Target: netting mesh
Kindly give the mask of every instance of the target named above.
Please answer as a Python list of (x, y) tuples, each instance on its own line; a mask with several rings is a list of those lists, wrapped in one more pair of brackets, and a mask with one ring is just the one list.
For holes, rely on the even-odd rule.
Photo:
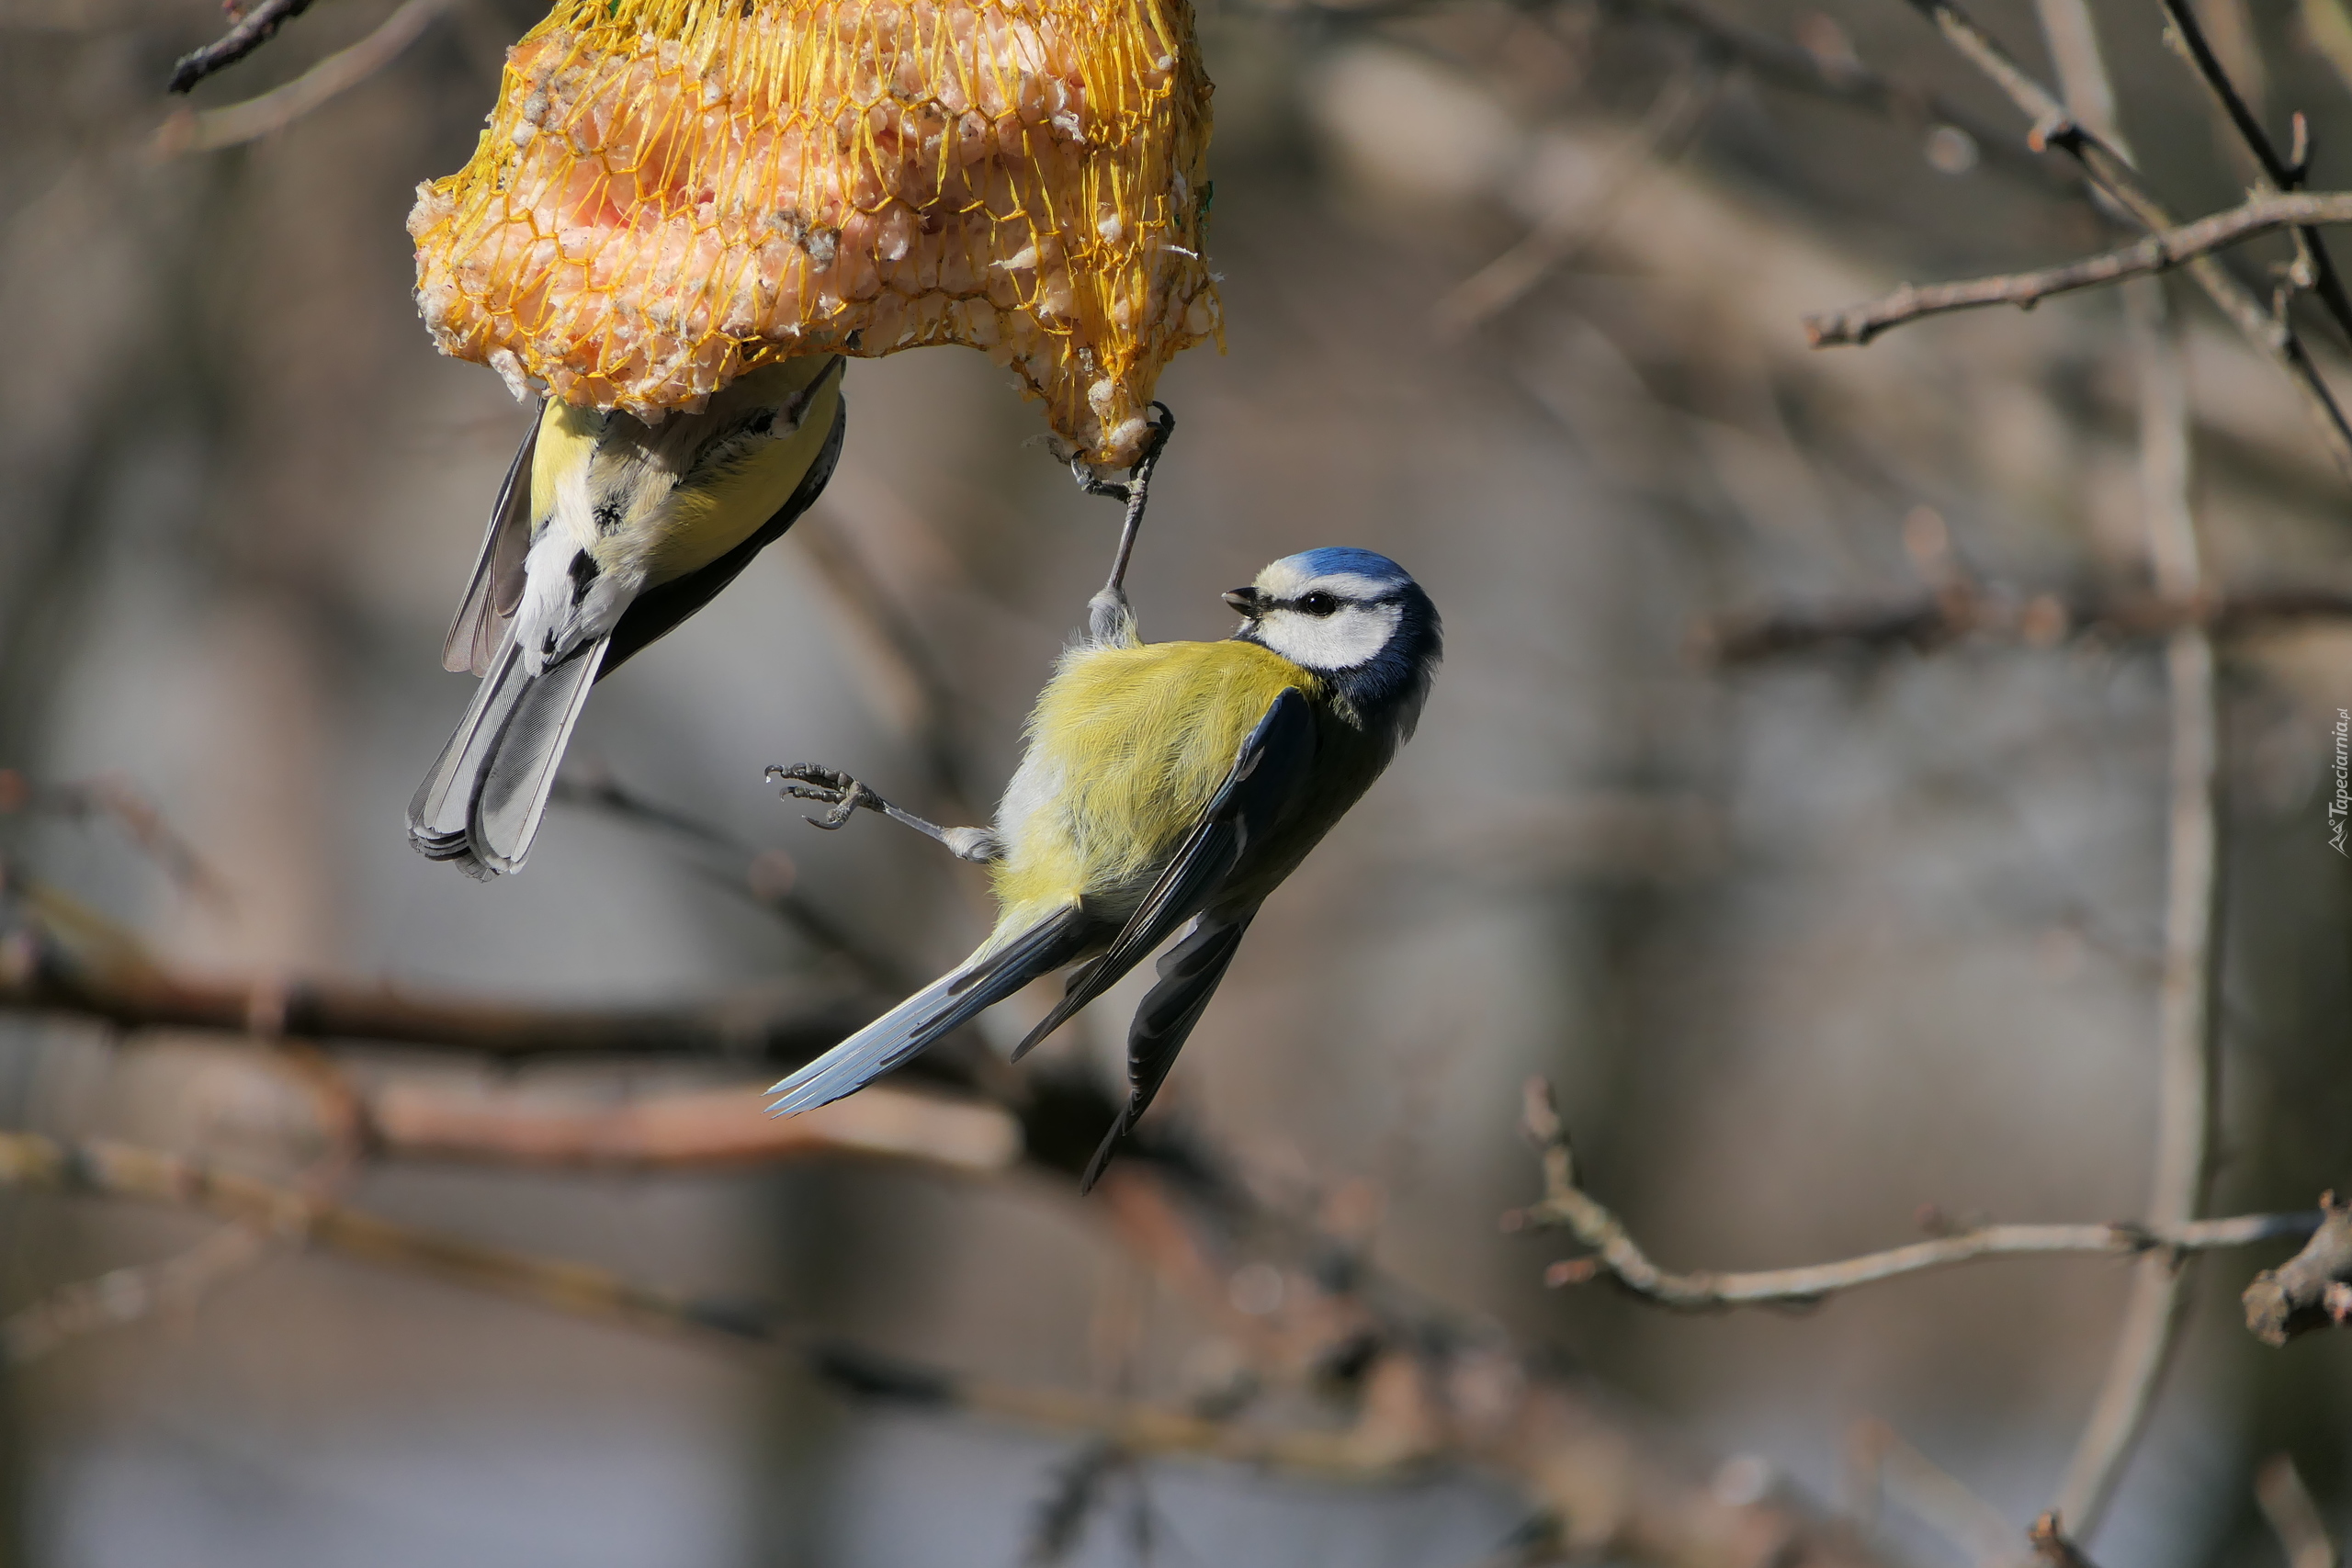
[(510, 51), (498, 107), (473, 158), (458, 174), (422, 186), (409, 226), (418, 244), (419, 304), (439, 347), (576, 403), (656, 418), (669, 409), (695, 409), (740, 372), (776, 358), (823, 351), (875, 356), (922, 344), (958, 342), (984, 349), (1046, 402), (1052, 427), (1102, 464), (1133, 460), (1156, 375), (1176, 351), (1218, 331), (1217, 303), (1202, 259), (1209, 94), (1185, 0), (563, 0)]

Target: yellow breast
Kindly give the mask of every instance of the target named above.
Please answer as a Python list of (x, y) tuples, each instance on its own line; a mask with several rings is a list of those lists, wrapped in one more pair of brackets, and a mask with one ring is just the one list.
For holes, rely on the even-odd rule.
[(543, 410), (532, 478), (533, 515), (570, 527), (606, 570), (641, 566), (647, 584), (674, 580), (708, 565), (756, 532), (792, 497), (830, 437), (841, 399), (841, 377), (831, 376), (804, 411), (798, 427), (785, 439), (749, 442), (740, 454), (714, 463), (705, 456), (714, 439), (755, 407), (781, 405), (832, 364), (829, 355), (787, 359), (745, 375), (712, 399), (704, 413), (675, 415), (660, 426), (647, 427), (624, 415), (606, 415), (549, 399)]
[(1131, 648), (1085, 647), (1070, 650), (1038, 700), (1028, 724), (1029, 748), (1004, 800), (998, 829), (1007, 852), (994, 876), (1007, 925), (1022, 911), (1084, 897), (1121, 919), (1157, 877), (1229, 773), (1241, 744), (1284, 687), (1319, 695), (1320, 682), (1312, 673), (1253, 643), (1164, 642)]

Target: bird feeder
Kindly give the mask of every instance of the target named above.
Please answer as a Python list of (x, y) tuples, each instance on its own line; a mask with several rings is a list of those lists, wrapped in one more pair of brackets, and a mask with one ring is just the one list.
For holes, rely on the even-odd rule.
[(422, 186), (408, 226), (417, 243), (419, 307), (442, 352), (497, 367), (515, 388), (657, 422), (671, 409), (696, 410), (733, 378), (765, 362), (820, 352), (874, 357), (929, 344), (969, 344), (1016, 372), (1057, 432), (1099, 465), (1135, 461), (1156, 376), (1176, 352), (1219, 331), (1217, 302), (1202, 257), (1210, 96), (1186, 0), (563, 0), (508, 53), (499, 102), (472, 160), (456, 175)]

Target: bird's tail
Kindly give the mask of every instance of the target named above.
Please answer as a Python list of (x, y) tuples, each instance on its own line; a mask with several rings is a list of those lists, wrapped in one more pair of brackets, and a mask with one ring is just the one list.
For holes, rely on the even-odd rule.
[(1099, 931), (1099, 922), (1089, 919), (1075, 904), (1055, 910), (1006, 941), (992, 940), (962, 964), (826, 1053), (773, 1086), (770, 1092), (779, 1097), (768, 1108), (771, 1114), (795, 1114), (844, 1097), (933, 1044), (990, 1006), (1079, 956)]
[(409, 806), (409, 832), (412, 842), (429, 858), (456, 861), (477, 878), (520, 869), (539, 826), (557, 769), (603, 660), (606, 640), (600, 639), (535, 676), (526, 671), (520, 648), (510, 640), (482, 678), (472, 704)]

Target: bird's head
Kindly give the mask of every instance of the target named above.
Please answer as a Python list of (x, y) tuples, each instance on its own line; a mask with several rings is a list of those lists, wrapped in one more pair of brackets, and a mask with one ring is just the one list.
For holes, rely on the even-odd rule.
[(1290, 556), (1265, 567), (1253, 583), (1223, 595), (1247, 620), (1237, 635), (1328, 679), (1365, 717), (1390, 717), (1409, 732), (1442, 648), (1439, 616), (1429, 596), (1403, 568), (1382, 555), (1356, 548), (1328, 547)]

